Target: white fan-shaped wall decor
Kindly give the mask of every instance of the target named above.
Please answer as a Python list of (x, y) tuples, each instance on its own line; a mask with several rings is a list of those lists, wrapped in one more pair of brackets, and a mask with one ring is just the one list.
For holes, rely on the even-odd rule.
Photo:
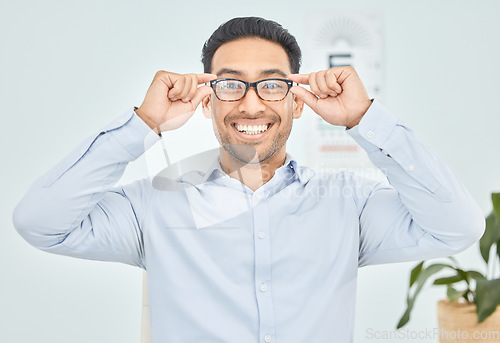
[(369, 47), (371, 43), (370, 35), (363, 25), (351, 18), (347, 17), (334, 17), (323, 25), (317, 34), (314, 43), (317, 46), (325, 47), (326, 46), (334, 46), (338, 44), (342, 41), (345, 41), (350, 47), (365, 48)]

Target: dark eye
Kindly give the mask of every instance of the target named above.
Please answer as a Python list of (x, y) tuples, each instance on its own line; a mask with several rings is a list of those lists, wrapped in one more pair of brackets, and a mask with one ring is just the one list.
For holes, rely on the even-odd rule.
[(265, 89), (278, 89), (283, 88), (283, 83), (279, 81), (269, 81), (265, 82), (262, 88)]
[(221, 90), (238, 90), (244, 88), (244, 84), (242, 82), (234, 81), (229, 81), (225, 80), (227, 81), (222, 81), (217, 84), (217, 88)]
[(228, 82), (225, 86), (227, 87), (225, 88), (232, 89), (236, 89), (241, 88), (241, 84), (238, 82)]

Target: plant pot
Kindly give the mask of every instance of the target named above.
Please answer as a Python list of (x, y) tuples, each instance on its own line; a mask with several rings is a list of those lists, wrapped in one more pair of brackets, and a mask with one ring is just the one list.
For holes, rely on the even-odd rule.
[(439, 334), (439, 342), (444, 343), (472, 342), (491, 343), (500, 343), (500, 307), (498, 307), (494, 313), (481, 323), (477, 323), (476, 305), (469, 303), (456, 301), (452, 303), (447, 299), (438, 301), (438, 323), (440, 331)]

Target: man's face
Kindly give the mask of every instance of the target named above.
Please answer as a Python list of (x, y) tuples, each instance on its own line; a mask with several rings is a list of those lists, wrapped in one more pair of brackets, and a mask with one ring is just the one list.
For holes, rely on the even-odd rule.
[[(287, 140), (291, 130), (293, 118), (300, 117), (304, 104), (290, 92), (285, 99), (275, 102), (269, 102), (259, 98), (254, 88), (250, 88), (242, 99), (234, 102), (226, 102), (218, 100), (213, 94), (203, 100), (203, 109), (206, 116), (213, 118), (214, 131), (220, 144), (231, 156), (244, 163), (258, 163), (268, 161), (273, 158), (278, 159), (284, 159)], [(286, 78), (291, 72), (288, 57), (285, 51), (279, 44), (258, 38), (245, 38), (224, 44), (214, 53), (211, 72), (222, 78), (234, 78), (249, 82), (253, 82), (269, 78)], [(263, 130), (264, 132), (255, 134)]]

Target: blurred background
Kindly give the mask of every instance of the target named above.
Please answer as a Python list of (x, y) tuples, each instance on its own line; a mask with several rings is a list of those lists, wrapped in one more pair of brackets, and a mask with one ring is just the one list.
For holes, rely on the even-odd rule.
[[(500, 190), (500, 160), (498, 156), (500, 117), (498, 101), (500, 88), (500, 20), (500, 2), (495, 0), (469, 1), (463, 0), (421, 1), (391, 0), (341, 1), (335, 0), (230, 2), (226, 1), (175, 1), (88, 0), (4, 1), (0, 1), (0, 45), (1, 161), (0, 237), (0, 342), (27, 343), (140, 342), (142, 270), (125, 265), (81, 260), (41, 252), (30, 246), (16, 233), (11, 220), (12, 211), (31, 183), (72, 150), (78, 143), (133, 106), (139, 106), (156, 71), (161, 69), (179, 73), (202, 72), (200, 57), (202, 44), (221, 23), (238, 16), (259, 16), (279, 22), (293, 33), (304, 50), (308, 45), (308, 28), (315, 13), (361, 11), (377, 12), (381, 19), (381, 102), (402, 120), (456, 172), (486, 214), (491, 211), (490, 192)], [(404, 310), (410, 270), (416, 263), (364, 267), (359, 271), (355, 342), (376, 342), (367, 332), (394, 330)], [(198, 111), (185, 126), (164, 138), (172, 162), (218, 146), (210, 122)], [(445, 289), (435, 288), (423, 291), (407, 327), (413, 331), (437, 328), (436, 301), (445, 297)], [(296, 121), (289, 143), (289, 151), (301, 162), (307, 155), (307, 123), (313, 115), (305, 115)], [(477, 244), (456, 257), (464, 268), (483, 270)], [(149, 174), (146, 159), (141, 158), (129, 167), (121, 182), (126, 183)]]

